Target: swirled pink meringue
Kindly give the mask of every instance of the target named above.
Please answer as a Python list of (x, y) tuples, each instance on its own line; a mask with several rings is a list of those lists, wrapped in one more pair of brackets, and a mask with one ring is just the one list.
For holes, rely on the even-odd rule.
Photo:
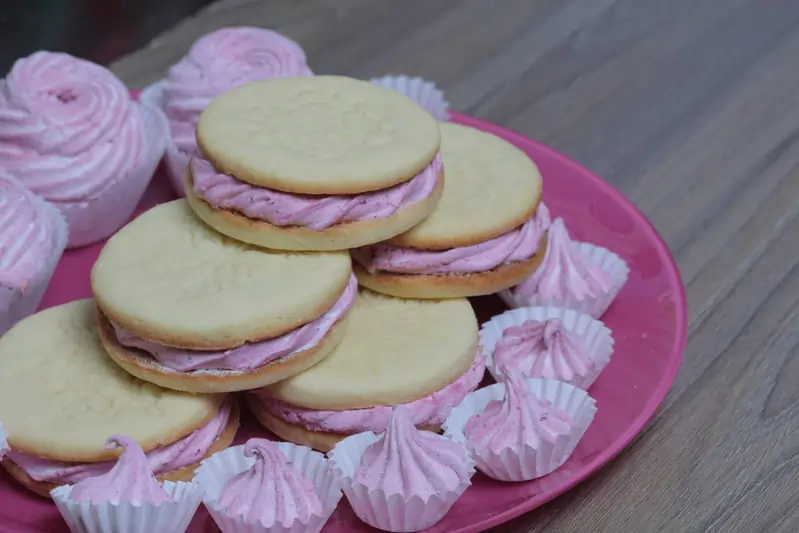
[(357, 279), (352, 275), (347, 287), (337, 301), (325, 314), (313, 321), (287, 333), (270, 339), (250, 343), (224, 351), (198, 351), (169, 347), (139, 338), (117, 325), (112, 323), (115, 333), (120, 344), (147, 352), (162, 365), (171, 369), (182, 372), (201, 370), (224, 370), (247, 371), (259, 368), (270, 362), (311, 348), (319, 343), (336, 323), (344, 317), (354, 303), (357, 295)]
[(0, 85), (0, 165), (18, 177), (34, 192), (53, 202), (80, 202), (95, 199), (135, 167), (144, 153), (144, 124), (136, 103), (132, 101), (128, 89), (108, 70), (101, 66), (65, 54), (40, 51), (17, 61)]
[(251, 525), (259, 524), (267, 528), (275, 524), (279, 524), (287, 528), (296, 522), (308, 523), (312, 517), (321, 515), (323, 511), (323, 504), (312, 482), (292, 466), (276, 444), (265, 439), (250, 439), (243, 445), (244, 456), (256, 458), (252, 467), (232, 477), (221, 490), (214, 506), (227, 515), (233, 517), (241, 517), (246, 524)]
[[(228, 400), (220, 408), (214, 417), (204, 426), (187, 436), (171, 444), (155, 448), (145, 454), (149, 470), (157, 475), (184, 467), (198, 462), (205, 457), (211, 447), (219, 438), (224, 431), (230, 419), (233, 400)], [(45, 459), (17, 452), (11, 449), (6, 456), (34, 480), (62, 485), (76, 483), (85, 479), (105, 474), (114, 467), (114, 462), (84, 463), (68, 463)]]
[(359, 466), (354, 473), (353, 482), (367, 487), (372, 490), (380, 490), (386, 495), (398, 494), (407, 500), (415, 496), (427, 501), (433, 496), (439, 496), (454, 491), (472, 476), (474, 469), (465, 446), (428, 431), (418, 430), (414, 424), (411, 413), (405, 406), (397, 406), (393, 410), (388, 426), (380, 438), (365, 449)]
[(569, 382), (594, 372), (595, 362), (580, 336), (566, 329), (559, 318), (551, 318), (544, 321), (530, 320), (504, 330), (501, 339), (497, 342), (493, 356), (494, 362), (503, 374), (512, 374), (526, 378), (546, 378)]
[(60, 254), (65, 243), (59, 243), (58, 224), (64, 224), (53, 208), (5, 171), (0, 168), (0, 289), (14, 290), (26, 288), (41, 271), (46, 260), (60, 244), (61, 250), (56, 252)]
[(387, 218), (402, 208), (430, 197), (436, 188), (438, 176), (443, 167), (440, 152), (425, 169), (409, 180), (389, 188), (355, 195), (314, 196), (289, 193), (258, 187), (241, 181), (230, 175), (219, 173), (205, 158), (193, 157), (190, 163), (192, 172), (194, 193), (214, 208), (231, 210), (253, 219), (262, 220), (277, 226), (299, 226), (317, 230), (325, 229), (339, 223)]
[[(299, 425), (312, 431), (328, 432), (349, 434), (367, 431), (378, 433), (385, 431), (391, 418), (393, 406), (378, 406), (370, 408), (338, 411), (315, 410), (294, 406), (282, 401), (255, 394), (262, 407), (290, 424)], [(403, 405), (414, 424), (419, 427), (440, 425), (448, 417), (452, 409), (462, 401), (465, 396), (476, 388), (482, 380), (485, 369), (485, 358), (478, 354), (467, 372), (442, 389), (427, 396)]]
[(549, 228), (547, 251), (541, 264), (532, 276), (513, 289), (514, 296), (522, 298), (536, 297), (543, 300), (564, 300), (568, 295), (579, 301), (599, 296), (613, 289), (611, 275), (599, 265), (591, 262), (570, 238), (562, 218), (557, 218)]
[(180, 150), (190, 153), (197, 151), (194, 130), (199, 116), (212, 100), (223, 93), (247, 83), (276, 77), (309, 76), (314, 75), (307, 65), (304, 51), (297, 43), (271, 30), (252, 27), (228, 27), (209, 33), (194, 43), (187, 55), (170, 69), (164, 84), (165, 112), (169, 120), (173, 139)]
[(518, 451), (522, 446), (538, 448), (542, 442), (554, 443), (558, 436), (570, 434), (573, 427), (573, 420), (567, 413), (536, 397), (531, 391), (523, 378), (510, 374), (506, 374), (504, 400), (489, 402), (483, 412), (473, 415), (466, 423), (464, 430), (468, 447), (480, 456), (499, 455), (503, 450), (510, 449)]
[(371, 273), (382, 271), (406, 274), (433, 274), (472, 273), (489, 271), (501, 265), (529, 259), (537, 252), (540, 242), (550, 223), (548, 210), (544, 204), (540, 204), (535, 214), (522, 225), (498, 237), (474, 245), (443, 250), (426, 250), (382, 244), (367, 246), (351, 252), (353, 259)]
[(70, 494), (70, 498), (77, 502), (87, 501), (97, 505), (108, 502), (115, 503), (126, 501), (136, 505), (146, 504), (157, 505), (173, 501), (153, 475), (144, 452), (134, 440), (125, 436), (111, 436), (106, 443), (106, 449), (113, 449), (117, 447), (122, 447), (123, 451), (117, 463), (107, 473), (94, 477), (89, 477), (75, 484)]

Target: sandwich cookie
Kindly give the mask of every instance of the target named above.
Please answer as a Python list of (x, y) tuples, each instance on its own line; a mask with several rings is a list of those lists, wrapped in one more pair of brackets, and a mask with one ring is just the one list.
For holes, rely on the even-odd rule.
[(327, 452), (339, 441), (348, 435), (365, 431), (384, 432), (388, 426), (393, 406), (404, 403), (416, 427), (434, 430), (444, 421), (453, 407), (480, 384), (485, 370), (485, 359), (477, 355), (478, 345), (477, 320), (469, 302), (464, 299), (434, 301), (398, 299), (362, 289), (352, 310), (347, 334), (339, 346), (325, 360), (301, 374), (248, 395), (248, 405), (263, 426), (285, 440)]
[(40, 312), (21, 321), (0, 339), (0, 416), (8, 432), (10, 449), (2, 464), (12, 477), (37, 494), (45, 496), (58, 485), (72, 484), (110, 471), (118, 455), (118, 451), (106, 449), (104, 444), (108, 435), (125, 433), (145, 451), (150, 466), (160, 481), (189, 481), (200, 461), (229, 446), (238, 428), (239, 416), (235, 401), (226, 395), (200, 396), (162, 389), (131, 376), (108, 359), (97, 336), (95, 303), (87, 298)]
[(157, 206), (130, 223), (107, 242), (92, 271), (91, 286), (100, 309), (100, 336), (105, 349), (118, 364), (137, 377), (165, 387), (197, 393), (217, 393), (258, 388), (292, 376), (319, 362), (343, 337), (346, 316), (356, 297), (357, 283), (352, 275), (350, 259), (346, 252), (310, 253), (281, 253), (253, 247), (218, 234), (195, 217), (184, 199)]
[(441, 123), (442, 153), (447, 179), (443, 195), (434, 212), (414, 228), (384, 243), (353, 250), (354, 269), (361, 285), (378, 292), (405, 298), (427, 298), (432, 299), (466, 297), (491, 294), (510, 287), (529, 277), (536, 269), (544, 256), (546, 244), (545, 234), (549, 219), (545, 208), (539, 209), (543, 182), (538, 169), (525, 153), (498, 137), (461, 125)]
[(186, 178), (187, 199), (198, 216), (218, 231), (239, 240), (272, 249), (295, 250), (342, 250), (383, 241), (410, 229), (432, 212), (443, 191), (444, 173), (439, 151), (440, 141), (438, 121), (402, 93), (366, 82), (338, 76), (318, 76), (270, 79), (236, 88), (215, 99), (200, 116), (196, 133), (200, 154), (191, 160)]

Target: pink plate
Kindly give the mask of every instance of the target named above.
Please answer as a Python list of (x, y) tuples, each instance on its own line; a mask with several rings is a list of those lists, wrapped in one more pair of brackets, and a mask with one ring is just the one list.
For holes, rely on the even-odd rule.
[[(472, 485), (441, 522), (427, 531), (439, 533), (460, 533), (477, 532), (502, 523), (542, 505), (585, 479), (617, 455), (641, 430), (664, 398), (680, 364), (686, 336), (686, 313), (684, 289), (676, 266), (665, 244), (643, 214), (616, 190), (595, 175), (547, 147), (495, 125), (456, 114), (453, 120), (500, 136), (526, 151), (537, 163), (545, 180), (545, 200), (554, 215), (564, 217), (571, 234), (578, 239), (608, 247), (625, 259), (632, 268), (629, 281), (603, 319), (612, 330), (616, 340), (616, 350), (610, 364), (589, 391), (599, 404), (597, 416), (570, 460), (558, 471), (539, 480), (516, 484), (501, 484), (478, 474)], [(67, 528), (53, 504), (30, 494), (18, 486), (3, 472), (0, 476), (0, 531), (11, 533), (67, 533)], [(62, 260), (42, 305), (47, 307), (90, 296), (89, 273), (102, 245), (97, 244), (68, 252)], [(342, 503), (325, 528), (324, 533), (355, 533), (375, 531), (358, 521), (346, 503)], [(141, 205), (143, 209), (173, 198), (164, 171), (160, 170)], [(482, 320), (502, 311), (503, 305), (496, 297), (476, 298), (474, 304)], [(195, 533), (218, 531), (207, 513), (202, 509), (195, 518), (189, 531)], [(246, 419), (238, 436), (239, 443), (252, 435), (266, 433)]]

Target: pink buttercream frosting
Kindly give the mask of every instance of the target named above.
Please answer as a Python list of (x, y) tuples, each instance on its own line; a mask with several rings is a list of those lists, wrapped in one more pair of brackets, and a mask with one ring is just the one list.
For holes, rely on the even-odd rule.
[(256, 458), (254, 464), (248, 469), (232, 477), (222, 488), (216, 501), (213, 506), (231, 517), (241, 517), (245, 523), (250, 525), (259, 524), (266, 528), (278, 523), (286, 528), (297, 522), (308, 523), (313, 517), (321, 515), (323, 511), (323, 504), (312, 482), (293, 467), (275, 443), (264, 439), (250, 439), (243, 446), (244, 456)]
[[(149, 470), (157, 475), (199, 462), (224, 431), (230, 419), (232, 407), (232, 399), (222, 405), (217, 413), (206, 425), (187, 436), (171, 444), (153, 449), (145, 454)], [(85, 479), (105, 474), (114, 467), (114, 462), (84, 463), (66, 463), (23, 454), (12, 449), (6, 455), (29, 476), (36, 481), (60, 484), (73, 484)]]
[(533, 256), (539, 248), (539, 244), (550, 223), (549, 213), (546, 207), (541, 203), (535, 214), (522, 225), (498, 237), (474, 245), (443, 250), (426, 250), (382, 244), (373, 245), (351, 251), (353, 258), (371, 273), (381, 271), (408, 274), (440, 274), (485, 272), (509, 263), (526, 260)]
[(230, 27), (211, 32), (194, 43), (187, 55), (170, 69), (164, 85), (165, 112), (169, 120), (173, 140), (181, 151), (195, 154), (196, 144), (194, 132), (199, 116), (212, 100), (223, 93), (248, 83), (278, 77), (311, 76), (312, 72), (307, 65), (304, 51), (297, 43), (271, 30), (252, 27)]
[(567, 413), (536, 397), (532, 392), (523, 378), (510, 374), (505, 379), (505, 394), (503, 400), (489, 402), (483, 412), (473, 415), (467, 422), (464, 428), (464, 432), (469, 448), (482, 457), (489, 455), (498, 455), (504, 450), (509, 449), (517, 451), (523, 446), (538, 449), (543, 442), (554, 443), (559, 436), (567, 435), (572, 431), (573, 421)]
[(34, 192), (53, 202), (80, 202), (95, 199), (134, 168), (145, 154), (144, 123), (139, 110), (124, 84), (104, 67), (65, 54), (40, 51), (17, 61), (5, 79), (0, 82), (0, 164), (19, 178)]
[(521, 298), (537, 298), (543, 300), (562, 300), (570, 296), (579, 301), (597, 297), (613, 289), (611, 275), (598, 264), (592, 262), (569, 237), (563, 219), (557, 218), (550, 227), (548, 234), (548, 247), (542, 263), (532, 276), (513, 289), (513, 296)]
[(566, 329), (559, 318), (551, 318), (544, 321), (532, 320), (505, 329), (495, 347), (493, 358), (496, 367), (504, 374), (510, 373), (525, 378), (546, 378), (569, 382), (586, 376), (595, 371), (595, 362), (580, 336)]
[(147, 504), (156, 505), (173, 501), (156, 479), (150, 469), (147, 458), (142, 450), (134, 440), (125, 436), (111, 436), (106, 443), (106, 449), (123, 448), (123, 452), (114, 467), (104, 474), (94, 477), (87, 478), (75, 484), (70, 494), (70, 498), (77, 502), (87, 501), (96, 505), (108, 502), (114, 504), (124, 501), (137, 505)]
[(256, 369), (273, 361), (316, 346), (337, 322), (342, 319), (353, 305), (357, 295), (357, 279), (351, 276), (347, 287), (334, 305), (322, 316), (285, 334), (270, 339), (245, 344), (236, 348), (222, 351), (197, 351), (169, 347), (139, 338), (113, 323), (115, 333), (120, 344), (147, 352), (162, 365), (171, 369), (182, 372), (201, 370), (224, 370), (247, 371)]
[(465, 447), (455, 442), (428, 431), (419, 430), (415, 427), (411, 411), (402, 405), (393, 409), (388, 426), (381, 436), (364, 450), (360, 463), (353, 476), (353, 482), (373, 490), (380, 490), (384, 495), (400, 494), (406, 501), (416, 496), (427, 502), (433, 496), (440, 496), (457, 490), (461, 485), (469, 480), (475, 469)]
[(441, 155), (437, 154), (431, 163), (418, 174), (409, 180), (386, 189), (353, 195), (314, 196), (288, 193), (255, 186), (241, 181), (230, 175), (219, 173), (208, 160), (198, 156), (193, 157), (190, 163), (192, 172), (194, 194), (216, 209), (228, 209), (253, 219), (262, 220), (277, 226), (297, 226), (320, 230), (342, 223), (387, 218), (402, 208), (430, 197), (436, 188), (438, 176), (443, 167)]
[[(289, 423), (301, 426), (313, 431), (343, 433), (347, 434), (368, 431), (379, 433), (386, 430), (392, 415), (393, 406), (377, 406), (372, 408), (338, 411), (313, 410), (295, 406), (261, 395), (255, 395), (265, 409)], [(478, 355), (466, 373), (442, 389), (430, 395), (402, 405), (416, 426), (430, 426), (442, 424), (455, 406), (461, 402), (466, 395), (477, 387), (483, 378), (485, 367), (485, 357)]]

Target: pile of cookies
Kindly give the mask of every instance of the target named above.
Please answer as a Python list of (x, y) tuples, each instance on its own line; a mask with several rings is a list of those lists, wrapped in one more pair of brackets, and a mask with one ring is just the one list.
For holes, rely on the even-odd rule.
[[(553, 220), (542, 202), (542, 176), (526, 154), (502, 139), (468, 127), (440, 121), (411, 98), (389, 87), (339, 76), (311, 76), (302, 56), (295, 75), (245, 83), (223, 92), (187, 122), (196, 125), (196, 144), (172, 155), (183, 159), (183, 198), (152, 208), (119, 230), (106, 243), (90, 274), (93, 298), (62, 305), (25, 318), (0, 339), (0, 415), (11, 443), (2, 466), (23, 485), (43, 496), (52, 495), (68, 522), (87, 525), (85, 500), (95, 506), (132, 505), (170, 531), (183, 530), (202, 499), (224, 532), (298, 522), (317, 532), (337, 506), (342, 490), (362, 521), (388, 531), (416, 531), (438, 522), (467, 487), (476, 469), (502, 481), (521, 481), (547, 475), (565, 462), (593, 419), (595, 405), (585, 391), (609, 362), (614, 344), (609, 330), (598, 320), (626, 281), (626, 264), (609, 250), (571, 241), (561, 219)], [(239, 399), (269, 431), (287, 442), (278, 445), (258, 439), (229, 449), (239, 424)], [(468, 298), (499, 293), (514, 309), (480, 327)], [(499, 383), (479, 390), (486, 366)], [(173, 514), (155, 512), (159, 505), (175, 505)], [(298, 52), (277, 39), (287, 55), (298, 58)], [(190, 65), (179, 64), (176, 72), (191, 75)], [(265, 481), (264, 471), (282, 472)]]

